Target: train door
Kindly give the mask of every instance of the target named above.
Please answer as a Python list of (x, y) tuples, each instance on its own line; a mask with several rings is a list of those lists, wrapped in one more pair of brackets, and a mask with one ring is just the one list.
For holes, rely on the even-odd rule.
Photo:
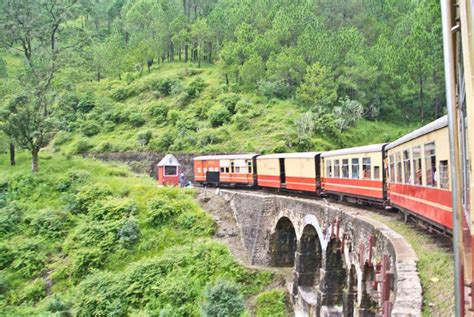
[(316, 186), (316, 193), (319, 195), (321, 191), (321, 163), (320, 154), (317, 154), (315, 157), (315, 168)]
[(281, 185), (285, 184), (286, 182), (285, 162), (285, 161), (284, 157), (279, 159), (280, 175), (280, 181)]

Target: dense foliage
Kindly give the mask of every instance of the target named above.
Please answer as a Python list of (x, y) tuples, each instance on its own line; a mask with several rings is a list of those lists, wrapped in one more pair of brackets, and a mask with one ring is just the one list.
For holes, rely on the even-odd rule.
[[(286, 151), (320, 149), (370, 142), (361, 138), (354, 142), (341, 134), (362, 122), (362, 131), (379, 125), (370, 123), (380, 120), (397, 124), (425, 122), (441, 115), (444, 95), (439, 5), (438, 1), (390, 0), (312, 1), (168, 0), (60, 1), (45, 0), (20, 2), (4, 0), (0, 2), (0, 27), (2, 52), (0, 61), (1, 93), (4, 112), (0, 111), (0, 127), (17, 145), (35, 150), (47, 144), (56, 133), (55, 145), (74, 142), (69, 150), (76, 153), (114, 151), (145, 148), (160, 151)], [(47, 85), (27, 74), (36, 72), (49, 74)], [(12, 27), (26, 16), (32, 16), (25, 29)], [(17, 136), (21, 130), (37, 137), (26, 142)], [(249, 132), (236, 135), (242, 141), (232, 146), (225, 141), (234, 138), (236, 131)], [(254, 140), (256, 135), (270, 135), (271, 142)], [(383, 132), (394, 128), (388, 126), (380, 134), (380, 142), (391, 138)], [(111, 134), (120, 135), (121, 145), (108, 139)], [(29, 112), (38, 115), (37, 120), (22, 120)], [(99, 144), (92, 139), (98, 136), (104, 141)], [(20, 43), (28, 39), (26, 48)]]
[[(213, 241), (214, 223), (193, 201), (194, 192), (175, 189), (157, 189), (152, 180), (133, 176), (123, 166), (108, 167), (102, 164), (73, 158), (42, 156), (44, 168), (34, 176), (28, 170), (28, 162), (25, 154), (20, 154), (17, 167), (7, 168), (4, 154), (0, 158), (0, 315), (34, 315), (50, 313), (83, 316), (124, 316), (129, 314), (146, 315), (198, 316), (204, 307), (218, 307), (222, 310), (234, 311), (243, 309), (243, 299), (257, 293), (272, 278), (269, 274), (249, 271), (236, 263), (225, 246)], [(220, 295), (232, 297), (233, 303), (216, 305), (215, 300), (210, 302), (205, 299), (217, 289), (226, 291)]]

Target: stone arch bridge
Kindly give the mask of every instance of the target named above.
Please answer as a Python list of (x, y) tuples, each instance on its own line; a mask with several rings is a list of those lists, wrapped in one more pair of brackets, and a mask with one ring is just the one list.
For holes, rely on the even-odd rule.
[(421, 286), (416, 267), (417, 257), (411, 246), (398, 234), (384, 225), (371, 219), (359, 209), (329, 204), (322, 200), (312, 200), (258, 192), (217, 189), (218, 194), (229, 202), (240, 230), (243, 244), (251, 260), (251, 264), (258, 265), (293, 268), (293, 281), (289, 288), (296, 315), (309, 316), (421, 316), (422, 296)]

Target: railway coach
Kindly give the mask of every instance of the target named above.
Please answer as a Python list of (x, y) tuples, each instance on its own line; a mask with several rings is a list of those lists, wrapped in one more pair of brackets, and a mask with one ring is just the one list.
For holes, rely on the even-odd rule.
[(352, 198), (359, 202), (363, 202), (374, 203), (383, 205), (386, 201), (385, 178), (383, 165), (384, 159), (384, 148), (387, 144), (376, 144), (374, 145), (363, 146), (324, 152), (321, 155), (321, 168), (322, 180), (321, 185), (322, 195), (327, 195), (336, 196), (341, 199), (348, 198)]
[(258, 168), (257, 175), (258, 186), (262, 187), (315, 193), (319, 192), (320, 186), (320, 152), (307, 152), (303, 153), (282, 153), (257, 156), (257, 164)]
[(256, 160), (257, 154), (236, 154), (234, 155), (217, 155), (201, 156), (194, 158), (194, 169), (195, 181), (201, 184), (215, 186), (223, 185), (236, 186), (246, 186), (250, 187), (256, 185)]
[(388, 171), (388, 195), (391, 205), (407, 214), (413, 214), (422, 219), (441, 229), (450, 231), (452, 227), (452, 200), (450, 188), (448, 121), (446, 115), (414, 131), (387, 145)]

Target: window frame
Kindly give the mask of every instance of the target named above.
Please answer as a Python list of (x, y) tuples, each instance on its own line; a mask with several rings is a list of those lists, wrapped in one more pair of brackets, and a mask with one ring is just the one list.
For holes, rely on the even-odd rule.
[[(351, 179), (360, 179), (360, 158), (351, 158), (350, 162), (351, 164), (351, 174), (350, 172)], [(357, 174), (355, 178), (354, 176), (354, 166), (357, 166), (356, 172)], [(355, 159), (357, 162), (357, 164), (354, 164)]]
[[(165, 165), (163, 171), (163, 176), (177, 176), (178, 174), (178, 166), (174, 165)], [(174, 168), (174, 174), (168, 174), (167, 172), (167, 168), (171, 168), (169, 167)]]
[[(371, 157), (363, 157), (362, 160), (362, 178), (364, 179), (368, 179), (368, 180), (372, 179), (372, 170), (371, 172), (372, 166), (372, 162)], [(367, 173), (367, 177), (364, 172), (364, 171), (368, 171)], [(366, 163), (367, 161), (368, 159), (368, 164)], [(368, 170), (367, 168), (364, 168), (368, 166)]]

